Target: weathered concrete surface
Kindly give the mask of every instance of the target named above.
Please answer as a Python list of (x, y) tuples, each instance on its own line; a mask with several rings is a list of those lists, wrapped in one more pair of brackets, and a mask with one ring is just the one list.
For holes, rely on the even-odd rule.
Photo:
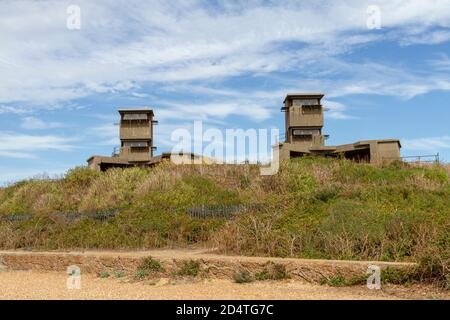
[(99, 273), (105, 271), (114, 271), (135, 272), (142, 260), (150, 256), (155, 259), (159, 260), (165, 270), (162, 275), (170, 275), (187, 261), (192, 260), (199, 262), (200, 268), (200, 276), (207, 278), (224, 279), (231, 279), (236, 272), (247, 271), (253, 273), (260, 272), (276, 264), (284, 265), (291, 279), (303, 280), (309, 282), (318, 282), (324, 279), (329, 279), (337, 275), (343, 275), (347, 277), (358, 276), (365, 274), (369, 265), (377, 265), (382, 269), (388, 267), (400, 269), (411, 268), (416, 265), (411, 263), (359, 261), (319, 260), (284, 258), (232, 256), (219, 255), (206, 250), (185, 250), (161, 250), (139, 251), (95, 251), (73, 252), (47, 252), (25, 251), (0, 251), (0, 265), (9, 270), (65, 271), (69, 265), (76, 265), (81, 268), (82, 273)]

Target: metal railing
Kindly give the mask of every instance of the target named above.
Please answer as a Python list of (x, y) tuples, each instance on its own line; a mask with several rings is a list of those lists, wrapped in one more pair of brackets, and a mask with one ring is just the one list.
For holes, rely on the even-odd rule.
[(120, 148), (119, 146), (115, 146), (113, 149), (112, 153), (112, 157), (118, 156), (120, 152)]
[(413, 163), (440, 163), (439, 154), (438, 152), (437, 154), (433, 155), (424, 155), (410, 156), (406, 156), (400, 157), (400, 159), (406, 162)]
[[(157, 207), (152, 205), (136, 207), (136, 209), (157, 209), (172, 213), (173, 214), (186, 214), (195, 219), (203, 219), (216, 218), (231, 219), (238, 214), (248, 212), (252, 210), (257, 210), (267, 207), (263, 204), (259, 203), (255, 204), (217, 205), (202, 205), (190, 207)], [(105, 221), (115, 217), (127, 208), (117, 208), (119, 209), (97, 212), (55, 212), (41, 217), (52, 219), (60, 219), (64, 221), (73, 222), (82, 219), (93, 219), (103, 221)], [(28, 221), (34, 218), (38, 218), (41, 216), (28, 213), (19, 213), (13, 214), (0, 215), (0, 222), (15, 222)]]
[[(89, 218), (103, 221), (114, 217), (120, 213), (121, 209), (117, 209), (115, 210), (99, 212), (82, 212), (84, 213), (70, 212), (66, 213), (60, 212), (55, 212), (45, 216), (49, 218), (64, 219), (64, 220), (73, 221), (78, 220), (84, 218)], [(38, 216), (27, 213), (22, 213), (20, 214), (14, 214), (0, 215), (0, 222), (10, 222), (27, 221), (32, 219)]]
[(219, 218), (230, 219), (234, 217), (238, 214), (247, 212), (251, 210), (263, 208), (265, 206), (262, 204), (254, 204), (246, 205), (240, 204), (242, 205), (204, 205), (196, 207), (187, 208), (185, 212), (193, 218), (201, 219), (214, 218)]

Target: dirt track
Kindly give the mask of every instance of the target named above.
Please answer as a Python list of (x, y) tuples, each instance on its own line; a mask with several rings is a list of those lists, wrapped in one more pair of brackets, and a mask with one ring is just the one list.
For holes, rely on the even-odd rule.
[[(218, 255), (206, 250), (167, 250), (146, 251), (107, 251), (59, 252), (0, 251), (0, 299), (404, 299), (450, 299), (450, 292), (439, 291), (430, 286), (416, 285), (411, 287), (383, 286), (382, 290), (369, 290), (365, 286), (345, 287), (331, 287), (316, 284), (322, 276), (331, 277), (337, 274), (351, 275), (364, 273), (369, 264), (375, 263), (382, 268), (386, 267), (405, 268), (411, 264), (378, 262), (317, 260), (230, 256)], [(241, 270), (262, 271), (268, 263), (276, 263), (285, 265), (290, 276), (289, 280), (271, 281), (259, 281), (243, 284), (234, 283), (232, 279), (235, 272)], [(144, 257), (158, 258), (165, 270), (151, 279), (140, 281), (132, 280), (137, 268)], [(196, 278), (181, 278), (172, 276), (182, 263), (188, 260), (200, 261), (200, 275)], [(81, 289), (67, 289), (67, 266), (75, 264), (81, 268)], [(118, 270), (122, 270), (125, 276), (120, 278), (114, 276)], [(105, 272), (112, 275), (108, 278), (102, 278), (98, 275)]]
[(163, 278), (159, 280), (135, 282), (127, 279), (107, 278), (102, 278), (89, 274), (81, 276), (81, 289), (67, 289), (66, 285), (67, 275), (62, 272), (20, 271), (6, 271), (0, 273), (0, 299), (245, 299), (397, 299), (406, 298), (425, 299), (450, 298), (424, 288), (411, 288), (407, 290), (401, 288), (387, 287), (377, 291), (369, 290), (363, 286), (355, 287), (336, 288), (327, 286), (313, 285), (291, 280), (281, 281), (255, 282), (247, 284), (237, 284), (230, 281), (217, 279), (211, 280), (171, 280)]

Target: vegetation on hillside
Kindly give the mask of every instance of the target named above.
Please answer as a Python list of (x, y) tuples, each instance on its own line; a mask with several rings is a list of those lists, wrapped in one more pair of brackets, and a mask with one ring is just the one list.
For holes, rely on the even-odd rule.
[[(346, 160), (319, 158), (301, 158), (283, 163), (278, 174), (273, 176), (261, 176), (257, 165), (179, 165), (163, 164), (151, 169), (113, 169), (100, 173), (81, 167), (68, 171), (64, 178), (56, 180), (26, 180), (0, 189), (0, 216), (31, 214), (31, 220), (0, 222), (0, 248), (7, 249), (151, 248), (172, 246), (205, 245), (217, 247), (221, 252), (236, 254), (337, 259), (396, 261), (416, 261), (420, 263), (419, 278), (435, 279), (450, 286), (450, 190), (449, 167), (444, 165), (412, 166), (398, 162), (382, 166), (355, 163)], [(230, 220), (217, 218), (195, 219), (185, 213), (188, 208), (202, 205), (218, 205), (225, 206), (248, 205), (250, 209)], [(66, 219), (54, 212), (102, 212), (119, 208), (120, 214), (105, 221), (88, 218), (74, 220)]]

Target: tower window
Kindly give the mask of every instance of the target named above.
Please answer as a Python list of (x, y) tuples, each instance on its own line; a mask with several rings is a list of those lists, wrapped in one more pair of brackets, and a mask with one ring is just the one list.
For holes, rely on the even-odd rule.
[(321, 111), (321, 109), (320, 105), (304, 105), (303, 104), (302, 109), (303, 114), (319, 114)]
[(317, 99), (293, 99), (292, 101), (292, 105), (295, 106), (302, 106), (315, 105), (319, 105), (319, 100)]
[(124, 147), (139, 148), (144, 147), (148, 147), (148, 142), (146, 141), (124, 141), (123, 143)]
[(296, 129), (292, 131), (294, 136), (312, 135), (316, 135), (320, 134), (320, 130), (318, 129)]
[(128, 114), (124, 114), (123, 116), (123, 120), (146, 120), (148, 119), (147, 114), (141, 114), (137, 113), (135, 114), (132, 113)]
[(294, 138), (295, 141), (312, 141), (312, 135), (295, 135)]

